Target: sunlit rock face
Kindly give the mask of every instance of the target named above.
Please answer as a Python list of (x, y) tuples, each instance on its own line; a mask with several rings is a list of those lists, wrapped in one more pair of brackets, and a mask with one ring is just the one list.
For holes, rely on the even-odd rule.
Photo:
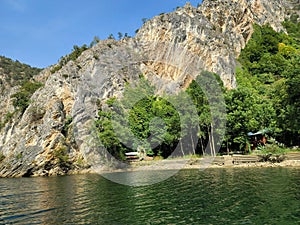
[[(185, 71), (187, 66), (191, 66), (184, 57), (188, 56), (193, 59), (195, 56), (199, 62), (200, 60), (202, 69), (208, 70), (219, 74), (224, 83), (227, 88), (235, 88), (236, 84), (235, 75), (236, 59), (253, 33), (253, 24), (256, 23), (260, 25), (266, 24), (270, 24), (273, 29), (277, 31), (283, 30), (281, 23), (284, 19), (286, 10), (283, 6), (283, 1), (275, 1), (259, 0), (255, 1), (245, 0), (224, 0), (212, 1), (206, 0), (202, 4), (195, 8), (188, 4), (182, 8), (178, 8), (175, 12), (160, 15), (147, 22), (139, 31), (136, 38), (139, 42), (152, 43), (152, 48), (157, 56), (164, 55), (171, 59), (164, 59), (177, 67), (171, 70), (170, 65), (162, 65), (156, 62), (146, 65), (157, 73), (157, 76), (162, 77), (168, 80), (176, 81), (180, 87), (185, 87), (190, 80), (190, 74), (186, 73), (184, 75), (180, 74), (181, 70)], [(174, 55), (169, 54), (174, 46), (178, 47), (183, 54), (177, 54), (174, 60)], [(154, 47), (158, 43), (164, 43), (164, 46)]]

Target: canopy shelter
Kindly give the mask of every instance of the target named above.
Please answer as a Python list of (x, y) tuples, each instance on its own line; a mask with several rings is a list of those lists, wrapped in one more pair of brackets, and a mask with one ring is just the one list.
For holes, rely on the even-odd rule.
[(266, 134), (271, 132), (270, 131), (269, 129), (264, 129), (262, 130), (261, 130), (255, 133), (250, 132), (249, 131), (248, 136), (252, 137), (251, 136), (266, 135)]
[(249, 132), (248, 134), (250, 141), (251, 150), (253, 150), (257, 149), (258, 146), (264, 146), (266, 144), (267, 140), (266, 134), (270, 132), (270, 130), (266, 129), (262, 129), (264, 130), (261, 130), (255, 133)]

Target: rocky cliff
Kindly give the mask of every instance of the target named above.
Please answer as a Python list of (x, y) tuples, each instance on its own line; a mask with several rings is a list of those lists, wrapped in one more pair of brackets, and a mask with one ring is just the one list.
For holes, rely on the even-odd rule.
[[(138, 79), (140, 74), (144, 74), (157, 88), (159, 92), (173, 93), (185, 88), (203, 69), (218, 73), (227, 88), (236, 88), (235, 78), (236, 58), (251, 36), (254, 22), (261, 25), (269, 24), (277, 31), (284, 31), (281, 23), (288, 15), (288, 7), (291, 3), (280, 0), (217, 0), (213, 1), (205, 0), (196, 9), (189, 4), (170, 13), (157, 16), (146, 22), (133, 38), (125, 38), (119, 41), (111, 40), (105, 40), (85, 51), (75, 60), (70, 60), (61, 67), (51, 66), (32, 78), (33, 81), (39, 81), (45, 84), (31, 96), (29, 105), (24, 112), (16, 113), (0, 130), (0, 176), (5, 177), (48, 175), (57, 175), (88, 168), (94, 171), (103, 170), (116, 163), (112, 158), (107, 157), (107, 153), (93, 132), (94, 119), (97, 117), (98, 107), (109, 98), (114, 96), (118, 97), (122, 95), (125, 84)], [(4, 93), (5, 97), (0, 110), (0, 115), (4, 115), (15, 110), (12, 104), (11, 95), (21, 88), (17, 86)]]

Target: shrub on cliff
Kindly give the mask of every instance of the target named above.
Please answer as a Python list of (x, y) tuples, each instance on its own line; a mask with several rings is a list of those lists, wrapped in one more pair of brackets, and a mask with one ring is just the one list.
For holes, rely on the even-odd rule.
[(11, 96), (13, 99), (13, 106), (14, 106), (16, 110), (18, 110), (22, 113), (24, 112), (29, 105), (30, 103), (30, 98), (34, 92), (38, 89), (43, 86), (43, 84), (38, 82), (34, 82), (28, 81), (24, 83), (23, 83), (22, 87), (21, 87), (19, 92), (16, 93)]

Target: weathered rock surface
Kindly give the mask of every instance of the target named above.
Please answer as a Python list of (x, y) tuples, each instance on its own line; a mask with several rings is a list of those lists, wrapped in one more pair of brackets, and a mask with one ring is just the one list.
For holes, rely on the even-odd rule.
[[(174, 12), (157, 16), (146, 22), (134, 38), (126, 38), (120, 41), (109, 40), (101, 41), (95, 46), (85, 51), (74, 61), (70, 61), (59, 70), (52, 74), (49, 67), (33, 79), (43, 82), (44, 86), (35, 92), (31, 99), (31, 103), (23, 114), (16, 115), (0, 130), (0, 153), (4, 156), (0, 164), (0, 177), (35, 176), (60, 175), (68, 172), (90, 168), (94, 171), (106, 169), (113, 165), (117, 165), (115, 161), (107, 157), (107, 153), (93, 132), (93, 126), (94, 120), (97, 116), (97, 104), (113, 96), (120, 97), (126, 83), (139, 79), (139, 75), (143, 73), (161, 92), (176, 92), (185, 87), (203, 70), (208, 70), (219, 74), (227, 88), (236, 88), (235, 74), (236, 58), (251, 36), (253, 23), (264, 24), (268, 23), (277, 31), (283, 30), (281, 23), (286, 15), (286, 10), (283, 6), (284, 1), (278, 0), (269, 1), (265, 0), (223, 0), (213, 1), (205, 0), (202, 5), (195, 8), (188, 4), (184, 8), (179, 8)], [(2, 93), (0, 105), (0, 116), (14, 110), (10, 96), (17, 91), (18, 87), (7, 89)]]

